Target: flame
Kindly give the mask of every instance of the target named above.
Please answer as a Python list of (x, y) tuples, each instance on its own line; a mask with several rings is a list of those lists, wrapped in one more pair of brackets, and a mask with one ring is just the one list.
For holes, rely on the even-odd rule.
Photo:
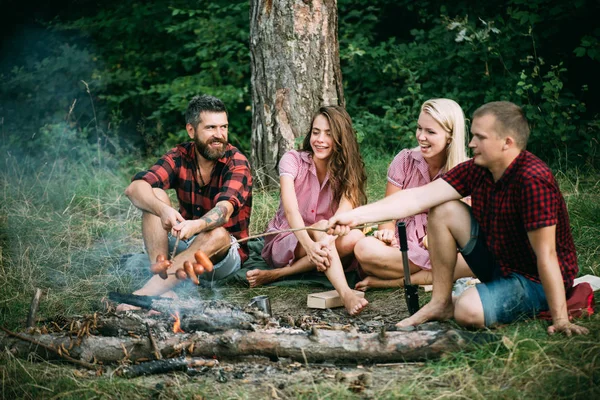
[(181, 323), (179, 313), (178, 311), (174, 313), (176, 314), (171, 314), (171, 315), (175, 320), (173, 326), (173, 332), (176, 333), (184, 333), (186, 332), (181, 329)]

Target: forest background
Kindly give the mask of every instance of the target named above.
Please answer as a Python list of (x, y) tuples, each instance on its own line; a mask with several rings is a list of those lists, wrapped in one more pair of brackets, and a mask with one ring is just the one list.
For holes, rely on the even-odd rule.
[[(174, 144), (187, 140), (183, 115), (189, 98), (200, 92), (222, 97), (230, 111), (230, 141), (249, 155), (252, 124), (248, 1), (126, 1), (58, 0), (53, 2), (4, 0), (0, 7), (0, 221), (0, 325), (16, 330), (22, 327), (35, 286), (44, 289), (39, 318), (85, 314), (101, 309), (100, 299), (112, 290), (132, 291), (142, 279), (123, 269), (120, 256), (142, 250), (139, 212), (122, 194), (133, 173), (146, 168)], [(383, 197), (387, 165), (400, 149), (412, 146), (420, 104), (428, 98), (447, 97), (457, 100), (468, 116), (486, 101), (510, 100), (523, 106), (533, 129), (529, 149), (549, 163), (558, 179), (569, 209), (581, 274), (600, 274), (600, 190), (598, 145), (600, 125), (600, 28), (597, 23), (600, 2), (593, 0), (556, 1), (546, 0), (470, 1), (412, 0), (338, 0), (340, 54), (346, 104), (357, 131), (368, 172), (367, 188), (370, 201)], [(395, 377), (371, 389), (373, 398), (459, 398), (600, 398), (600, 316), (580, 321), (592, 331), (588, 337), (566, 338), (547, 337), (545, 321), (529, 321), (497, 329), (503, 343), (452, 354), (440, 361), (390, 371)], [(323, 378), (319, 368), (312, 381), (259, 390), (253, 395), (248, 386), (234, 385), (228, 392), (212, 380), (172, 380), (169, 387), (107, 378), (83, 380), (72, 369), (17, 359), (4, 351), (0, 355), (0, 398), (107, 398), (190, 397), (198, 391), (209, 398), (259, 398), (268, 390), (283, 398), (352, 398), (362, 396), (348, 391), (348, 385)], [(303, 312), (308, 288), (241, 288), (229, 292), (228, 299), (242, 302), (255, 294), (268, 294), (274, 303)], [(250, 232), (260, 233), (280, 202), (277, 191), (264, 191), (256, 186)], [(368, 291), (370, 309), (390, 310), (403, 301), (401, 291)]]
[[(252, 105), (250, 78), (248, 1), (115, 1), (65, 0), (53, 2), (24, 2), (9, 0), (0, 20), (3, 29), (0, 68), (0, 110), (3, 146), (13, 152), (39, 156), (56, 153), (57, 138), (82, 139), (116, 155), (122, 165), (130, 165), (130, 158), (161, 155), (168, 146), (187, 140), (182, 115), (191, 96), (207, 92), (223, 99), (230, 109), (231, 141), (249, 155)], [(340, 53), (346, 102), (363, 146), (392, 154), (414, 143), (413, 135), (419, 106), (427, 98), (448, 97), (457, 100), (468, 116), (481, 104), (495, 100), (509, 100), (524, 106), (533, 131), (529, 149), (551, 164), (597, 165), (600, 83), (596, 73), (600, 67), (600, 28), (596, 23), (600, 3), (593, 0), (558, 2), (547, 0), (474, 1), (340, 0), (338, 6)]]

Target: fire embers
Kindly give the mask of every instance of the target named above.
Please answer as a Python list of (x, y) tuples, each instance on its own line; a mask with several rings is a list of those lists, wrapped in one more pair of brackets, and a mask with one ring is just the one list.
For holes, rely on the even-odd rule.
[[(183, 280), (190, 279), (194, 284), (199, 285), (199, 281), (198, 277), (206, 272), (212, 272), (214, 268), (213, 264), (208, 256), (200, 250), (199, 250), (194, 253), (195, 263), (188, 260), (185, 261), (182, 268), (177, 269), (174, 274), (178, 280)], [(154, 274), (158, 274), (162, 279), (167, 279), (168, 275), (167, 271), (172, 265), (172, 261), (166, 260), (165, 255), (157, 255), (157, 262), (150, 267), (151, 272)]]

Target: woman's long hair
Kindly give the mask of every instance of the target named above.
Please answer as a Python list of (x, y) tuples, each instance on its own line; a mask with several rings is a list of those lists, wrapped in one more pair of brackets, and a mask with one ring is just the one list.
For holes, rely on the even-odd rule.
[(421, 108), (421, 112), (425, 112), (433, 118), (448, 134), (450, 142), (446, 149), (446, 162), (444, 168), (445, 172), (468, 159), (466, 151), (465, 136), (466, 127), (464, 114), (462, 109), (459, 104), (449, 99), (441, 98), (439, 99), (431, 99), (424, 102)]
[[(313, 118), (313, 122), (318, 115), (324, 115), (328, 120), (334, 145), (328, 163), (329, 178), (333, 193), (334, 201), (339, 204), (342, 196), (346, 197), (355, 208), (367, 202), (365, 184), (367, 179), (364, 162), (360, 153), (359, 147), (350, 116), (342, 106), (326, 106), (320, 108)], [(304, 140), (302, 150), (313, 153), (310, 143), (312, 132), (312, 122), (311, 128)]]

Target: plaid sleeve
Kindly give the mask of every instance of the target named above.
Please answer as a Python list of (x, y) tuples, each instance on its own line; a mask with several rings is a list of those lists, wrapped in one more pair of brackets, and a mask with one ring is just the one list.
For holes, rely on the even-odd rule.
[(560, 195), (555, 184), (543, 176), (530, 176), (523, 182), (522, 197), (520, 203), (525, 230), (530, 231), (549, 226), (558, 225), (558, 214), (560, 199)]
[(249, 163), (245, 156), (239, 152), (234, 152), (227, 166), (227, 170), (224, 172), (222, 184), (219, 192), (215, 199), (215, 204), (220, 201), (228, 201), (234, 206), (234, 214), (238, 211), (241, 206), (245, 204), (250, 194), (252, 186), (252, 180)]
[(172, 188), (175, 181), (180, 163), (180, 156), (177, 149), (172, 149), (162, 157), (148, 170), (137, 173), (132, 179), (132, 181), (139, 180), (143, 180), (149, 183), (152, 187), (164, 189), (164, 190)]
[(474, 181), (471, 176), (471, 169), (475, 166), (472, 159), (459, 164), (444, 174), (441, 178), (451, 185), (462, 197), (466, 197), (471, 195), (472, 189), (472, 184)]
[(403, 150), (395, 156), (388, 169), (387, 180), (392, 184), (402, 189), (404, 186), (407, 173), (409, 173), (410, 167), (408, 163), (409, 155), (410, 150)]

